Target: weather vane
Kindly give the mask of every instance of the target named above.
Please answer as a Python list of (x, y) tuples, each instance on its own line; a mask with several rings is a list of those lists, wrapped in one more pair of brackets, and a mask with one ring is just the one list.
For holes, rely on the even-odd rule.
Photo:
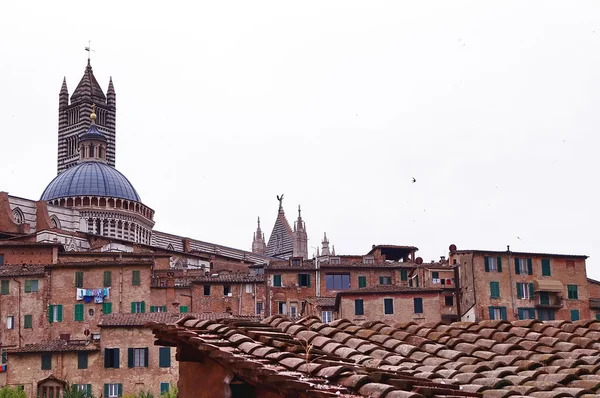
[(91, 56), (91, 52), (95, 52), (95, 50), (92, 50), (91, 45), (91, 40), (88, 40), (88, 46), (85, 47), (85, 49), (88, 53), (88, 61), (90, 61)]

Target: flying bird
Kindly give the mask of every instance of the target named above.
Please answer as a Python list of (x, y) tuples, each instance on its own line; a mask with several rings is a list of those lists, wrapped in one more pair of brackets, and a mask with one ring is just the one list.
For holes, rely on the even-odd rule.
[(413, 176), (412, 181), (414, 184), (416, 181), (416, 180)]

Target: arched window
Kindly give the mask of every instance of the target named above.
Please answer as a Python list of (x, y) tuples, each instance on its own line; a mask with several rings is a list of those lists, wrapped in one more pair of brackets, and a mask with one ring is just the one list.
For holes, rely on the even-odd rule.
[(24, 215), (20, 208), (16, 207), (17, 208), (14, 208), (12, 212), (13, 216), (14, 219), (17, 224), (22, 224), (25, 220)]
[(61, 229), (61, 226), (60, 221), (56, 215), (52, 215), (50, 218), (50, 224), (51, 228), (57, 229)]
[(92, 158), (94, 157), (94, 148), (93, 144), (90, 144), (89, 147), (89, 157)]
[(166, 248), (167, 250), (174, 251), (174, 248), (172, 244), (168, 244)]
[(103, 148), (104, 147), (100, 146), (98, 148), (98, 157), (101, 159), (103, 159)]

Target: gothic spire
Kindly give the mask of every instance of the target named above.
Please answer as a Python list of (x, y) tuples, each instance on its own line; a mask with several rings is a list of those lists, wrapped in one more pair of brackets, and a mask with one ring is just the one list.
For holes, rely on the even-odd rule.
[(322, 243), (322, 248), (321, 253), (323, 256), (327, 256), (331, 255), (329, 247), (329, 241), (326, 235), (326, 233), (324, 233), (324, 237)]
[(59, 95), (59, 108), (62, 108), (68, 106), (69, 99), (68, 94), (68, 90), (66, 80), (66, 76), (65, 78), (64, 76), (63, 81)]
[(106, 98), (100, 86), (93, 73), (93, 70), (89, 58), (84, 74), (71, 97), (71, 103), (75, 102), (85, 100), (94, 102), (98, 104), (106, 104)]
[(253, 253), (264, 254), (266, 253), (266, 245), (264, 237), (264, 234), (261, 229), (260, 224), (260, 217), (258, 217), (257, 224), (257, 229), (253, 236), (252, 251)]

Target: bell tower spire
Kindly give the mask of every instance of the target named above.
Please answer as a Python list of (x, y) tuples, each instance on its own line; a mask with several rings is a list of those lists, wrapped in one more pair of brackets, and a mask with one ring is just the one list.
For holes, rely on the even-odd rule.
[(261, 229), (260, 224), (260, 217), (258, 217), (257, 225), (257, 229), (253, 236), (252, 251), (254, 253), (261, 254), (265, 254), (266, 252), (266, 245), (264, 237), (264, 234)]
[(294, 224), (293, 239), (293, 257), (301, 257), (304, 259), (308, 259), (308, 240), (305, 223), (302, 218), (301, 213), (301, 208), (299, 204), (298, 209), (298, 218)]

